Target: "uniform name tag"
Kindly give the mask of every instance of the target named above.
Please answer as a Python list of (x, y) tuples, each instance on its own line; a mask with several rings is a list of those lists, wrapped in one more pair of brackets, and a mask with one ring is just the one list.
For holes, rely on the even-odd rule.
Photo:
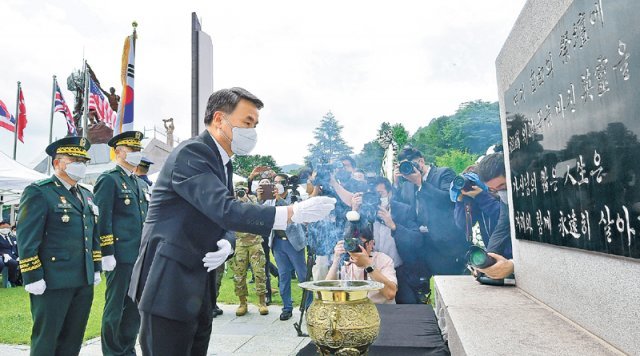
[(67, 203), (58, 203), (57, 206), (57, 208), (67, 209), (71, 209), (71, 204)]

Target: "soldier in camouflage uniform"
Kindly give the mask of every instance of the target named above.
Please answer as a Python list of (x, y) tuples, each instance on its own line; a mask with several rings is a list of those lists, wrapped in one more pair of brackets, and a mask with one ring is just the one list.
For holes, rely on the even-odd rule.
[[(236, 233), (236, 245), (235, 254), (233, 258), (233, 270), (234, 274), (235, 294), (240, 298), (240, 305), (235, 313), (238, 317), (246, 314), (248, 309), (247, 302), (248, 290), (246, 280), (248, 266), (250, 264), (254, 274), (256, 292), (259, 299), (259, 311), (261, 315), (268, 315), (268, 309), (265, 302), (266, 287), (265, 266), (266, 259), (262, 246), (263, 240), (261, 236), (248, 233)], [(236, 199), (243, 202), (256, 204), (255, 199), (251, 199), (246, 193), (241, 196), (238, 193), (241, 187), (237, 187), (236, 192)]]

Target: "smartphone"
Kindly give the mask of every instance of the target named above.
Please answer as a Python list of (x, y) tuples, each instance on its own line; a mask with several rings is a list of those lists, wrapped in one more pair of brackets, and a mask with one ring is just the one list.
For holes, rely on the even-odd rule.
[(267, 184), (261, 184), (260, 186), (262, 189), (262, 194), (261, 196), (262, 200), (268, 200), (275, 199), (275, 185), (271, 183)]

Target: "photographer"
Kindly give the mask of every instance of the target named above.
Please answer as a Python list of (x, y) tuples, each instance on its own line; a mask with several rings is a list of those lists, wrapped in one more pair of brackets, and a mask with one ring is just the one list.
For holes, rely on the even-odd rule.
[(466, 262), (465, 256), (470, 244), (465, 237), (464, 231), (457, 227), (454, 220), (454, 203), (450, 201), (449, 192), (450, 184), (456, 175), (452, 169), (444, 167), (437, 167), (426, 164), (422, 155), (418, 150), (411, 148), (405, 148), (399, 155), (400, 164), (396, 169), (396, 177), (401, 177), (406, 181), (400, 184), (400, 179), (397, 179), (399, 185), (396, 197), (401, 201), (411, 206), (416, 211), (420, 231), (427, 234), (423, 251), (424, 260), (435, 275), (458, 275), (464, 273)]
[[(269, 242), (269, 246), (273, 252), (278, 269), (279, 290), (283, 303), (283, 308), (280, 316), (280, 320), (287, 320), (292, 317), (293, 303), (291, 295), (291, 285), (292, 271), (295, 271), (299, 282), (304, 282), (307, 274), (307, 269), (305, 260), (304, 249), (306, 245), (304, 231), (301, 224), (292, 223), (288, 225), (286, 230), (273, 230), (270, 236)], [(290, 205), (282, 197), (283, 189), (278, 188), (267, 179), (263, 179), (259, 183), (257, 190), (258, 201), (264, 205), (275, 206), (283, 206)], [(307, 301), (310, 303), (311, 299)]]
[[(396, 297), (396, 304), (417, 304), (425, 301), (430, 293), (429, 281), (431, 274), (425, 263), (421, 261), (420, 252), (424, 244), (424, 236), (419, 232), (414, 211), (406, 204), (394, 200), (391, 183), (383, 177), (376, 177), (371, 185), (377, 194), (377, 213), (373, 223), (373, 233), (377, 251), (384, 253), (392, 258), (396, 270), (398, 289)], [(359, 211), (362, 204), (362, 194), (354, 194), (352, 209)]]
[[(457, 177), (457, 181), (452, 182), (450, 192), (451, 200), (455, 202), (455, 206), (454, 215), (456, 224), (459, 228), (464, 230), (468, 240), (471, 240), (472, 228), (477, 222), (484, 246), (488, 246), (490, 237), (496, 227), (500, 213), (500, 200), (495, 196), (489, 192), (486, 186), (475, 172), (477, 166), (471, 166), (464, 170), (463, 174)], [(465, 185), (462, 187), (456, 186), (456, 183)]]
[(512, 258), (512, 250), (510, 232), (509, 212), (507, 194), (507, 186), (503, 153), (494, 153), (485, 157), (479, 162), (477, 170), (479, 178), (484, 182), (490, 191), (498, 195), (500, 200), (500, 214), (495, 228), (489, 238), (488, 244), (486, 246), (488, 252), (497, 254), (505, 257), (508, 259)]
[[(368, 297), (373, 303), (380, 304), (395, 304), (395, 297), (398, 289), (397, 285), (396, 272), (393, 265), (393, 261), (390, 257), (383, 253), (373, 251), (375, 244), (373, 237), (373, 232), (369, 224), (364, 224), (362, 226), (350, 229), (348, 234), (347, 239), (357, 241), (348, 243), (354, 248), (348, 251), (345, 248), (345, 240), (338, 241), (334, 249), (334, 258), (326, 280), (336, 280), (338, 276), (338, 269), (339, 271), (341, 280), (372, 280), (385, 284), (383, 289), (369, 292)], [(348, 259), (346, 262), (343, 258), (344, 254), (348, 254)]]

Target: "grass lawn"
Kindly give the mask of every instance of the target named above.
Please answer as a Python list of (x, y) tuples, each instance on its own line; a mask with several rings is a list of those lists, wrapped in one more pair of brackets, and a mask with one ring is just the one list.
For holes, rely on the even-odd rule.
[[(7, 344), (30, 344), (30, 339), (32, 324), (30, 309), (29, 294), (21, 287), (5, 289), (0, 287), (0, 343)], [(102, 313), (104, 308), (105, 278), (103, 274), (103, 281), (95, 289), (92, 307), (84, 338), (86, 340), (94, 338), (100, 335)], [(234, 292), (234, 283), (229, 274), (225, 274), (220, 291), (219, 302), (229, 304), (236, 304), (240, 302)], [(302, 294), (301, 289), (297, 287), (298, 283), (295, 279), (292, 283), (292, 297), (294, 301), (294, 306), (298, 306)], [(255, 293), (254, 284), (248, 284), (249, 292), (249, 301), (257, 304), (257, 297)], [(273, 304), (282, 304), (279, 293), (273, 293)], [(277, 289), (277, 278), (272, 278), (272, 288)]]

